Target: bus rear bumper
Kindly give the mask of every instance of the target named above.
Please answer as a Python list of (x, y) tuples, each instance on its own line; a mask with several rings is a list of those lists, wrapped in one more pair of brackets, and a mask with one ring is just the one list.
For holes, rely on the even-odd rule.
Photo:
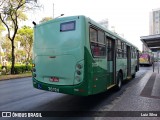
[(67, 94), (74, 95), (82, 96), (86, 96), (90, 95), (88, 92), (87, 87), (84, 86), (82, 82), (82, 84), (74, 85), (69, 85), (65, 86), (63, 85), (59, 85), (47, 84), (39, 81), (34, 78), (32, 78), (33, 82), (33, 87), (41, 90), (49, 91), (54, 92)]

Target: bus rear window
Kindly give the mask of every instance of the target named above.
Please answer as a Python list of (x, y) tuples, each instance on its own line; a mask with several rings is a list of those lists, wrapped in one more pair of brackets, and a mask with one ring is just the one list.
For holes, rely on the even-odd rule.
[(66, 31), (70, 31), (75, 30), (75, 23), (77, 22), (73, 21), (71, 21), (69, 22), (61, 23), (60, 26), (60, 31), (62, 32)]

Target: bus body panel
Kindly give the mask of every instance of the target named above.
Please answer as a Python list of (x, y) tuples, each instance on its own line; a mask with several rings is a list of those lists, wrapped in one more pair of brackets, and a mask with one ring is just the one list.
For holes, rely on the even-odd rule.
[(90, 28), (94, 28), (97, 26), (94, 26), (94, 22), (90, 19), (86, 19), (86, 35), (87, 33), (85, 43), (86, 43), (85, 45), (87, 53), (85, 57), (86, 62), (87, 64), (85, 65), (89, 67), (89, 68), (86, 73), (90, 79), (89, 80), (89, 84), (88, 88), (92, 90), (92, 94), (95, 94), (103, 92), (107, 90), (107, 85), (109, 85), (109, 77), (107, 73), (107, 61), (106, 57), (101, 58), (95, 57), (93, 55), (91, 51), (93, 50), (91, 50), (90, 37)]
[(127, 59), (117, 59), (116, 63), (116, 67), (117, 73), (117, 75), (119, 71), (122, 71), (123, 75), (123, 79), (126, 79), (127, 75)]
[[(83, 16), (80, 17), (73, 17), (59, 21), (52, 21), (43, 25), (36, 26), (35, 31), (34, 52), (33, 59), (34, 57), (33, 62), (35, 65), (36, 72), (34, 73), (33, 74), (34, 78), (33, 79), (34, 87), (50, 91), (60, 92), (70, 94), (79, 94), (81, 95), (82, 93), (88, 95), (88, 91), (87, 80), (85, 84), (84, 83), (84, 69), (84, 46), (85, 32), (83, 29), (85, 26), (85, 20)], [(71, 31), (67, 31), (61, 32), (60, 29), (60, 24), (69, 22), (71, 21), (75, 21), (76, 25), (76, 26), (75, 30)], [(77, 68), (77, 65), (81, 65), (82, 68)]]
[[(34, 41), (33, 52), (34, 50), (33, 59), (33, 86), (36, 88), (49, 91), (75, 95), (86, 96), (100, 93), (105, 91), (109, 88), (117, 83), (117, 75), (120, 70), (123, 74), (123, 79), (126, 79), (130, 75), (135, 73), (134, 68), (136, 59), (131, 60), (131, 51), (127, 53), (126, 50), (126, 56), (130, 56), (129, 58), (117, 58), (117, 39), (118, 39), (125, 43), (129, 50), (131, 45), (126, 41), (115, 34), (102, 27), (90, 19), (83, 16), (72, 16), (74, 17), (69, 17), (52, 20), (43, 24), (35, 26)], [(104, 38), (105, 42), (103, 44), (95, 43), (91, 43), (91, 33), (90, 28), (96, 29), (98, 36), (98, 40), (100, 35), (104, 34)], [(100, 46), (100, 49), (106, 52), (104, 56), (94, 56), (93, 51), (93, 45), (97, 45)], [(109, 38), (113, 45), (109, 50), (108, 48), (109, 46), (108, 39)], [(110, 50), (112, 50), (112, 56), (113, 57), (109, 58), (110, 54)], [(69, 26), (69, 24), (73, 24), (76, 26)], [(66, 31), (66, 29), (74, 29), (70, 30)]]
[(141, 53), (139, 57), (139, 64), (142, 65), (152, 65), (154, 61), (154, 57), (153, 53), (145, 52), (143, 53)]
[[(74, 79), (75, 69), (76, 61), (74, 56), (70, 55), (58, 55), (54, 56), (38, 56), (35, 58), (36, 68), (38, 75), (37, 73), (37, 78), (45, 83), (53, 84), (54, 83), (56, 85), (73, 85), (74, 83)], [(43, 63), (42, 63), (38, 61), (43, 61)], [(54, 80), (55, 80), (55, 82), (51, 82)], [(57, 81), (56, 83), (56, 79), (57, 77)], [(63, 76), (62, 74), (63, 72)]]

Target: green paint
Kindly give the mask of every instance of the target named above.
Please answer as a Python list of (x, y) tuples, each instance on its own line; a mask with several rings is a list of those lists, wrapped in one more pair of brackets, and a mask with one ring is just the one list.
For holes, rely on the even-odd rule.
[[(33, 68), (33, 86), (36, 88), (49, 91), (75, 95), (86, 96), (99, 93), (106, 91), (108, 86), (115, 84), (113, 80), (113, 65), (112, 61), (107, 63), (107, 57), (101, 58), (93, 58), (91, 52), (90, 48), (89, 35), (89, 25), (90, 23), (94, 24), (98, 27), (105, 30), (107, 35), (112, 36), (112, 38), (119, 37), (111, 32), (103, 28), (93, 21), (83, 16), (75, 16), (71, 17), (61, 18), (49, 21), (36, 26), (34, 29), (34, 39), (33, 52), (34, 50), (33, 59), (33, 63), (36, 65)], [(76, 24), (75, 30), (67, 31), (60, 31), (60, 25), (63, 23), (69, 22), (74, 20)], [(127, 60), (116, 60), (116, 70), (123, 70), (124, 74), (123, 74), (125, 79), (127, 76), (126, 66)], [(133, 64), (133, 68), (135, 67)]]

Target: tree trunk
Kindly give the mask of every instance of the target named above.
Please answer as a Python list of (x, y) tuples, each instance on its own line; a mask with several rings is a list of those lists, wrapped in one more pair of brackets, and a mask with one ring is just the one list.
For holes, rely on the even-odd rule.
[(15, 62), (14, 49), (15, 49), (14, 44), (14, 40), (11, 40), (12, 48), (11, 54), (12, 56), (12, 63), (11, 70), (11, 74), (14, 74), (14, 66)]

